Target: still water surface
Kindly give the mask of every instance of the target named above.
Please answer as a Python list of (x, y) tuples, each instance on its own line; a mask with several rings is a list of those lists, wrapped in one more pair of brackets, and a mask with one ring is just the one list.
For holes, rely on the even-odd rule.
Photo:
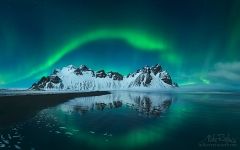
[(70, 99), (66, 102), (41, 110), (32, 117), (22, 121), (14, 123), (10, 126), (0, 128), (0, 149), (27, 149), (31, 150), (74, 149), (239, 149), (240, 141), (240, 95), (236, 93), (192, 93), (184, 94), (140, 92), (117, 92), (110, 94), (101, 96), (85, 97)]

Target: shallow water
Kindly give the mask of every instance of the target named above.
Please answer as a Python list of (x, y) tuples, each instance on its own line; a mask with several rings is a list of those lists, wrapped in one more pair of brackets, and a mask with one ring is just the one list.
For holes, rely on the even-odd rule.
[(15, 123), (10, 126), (0, 128), (0, 149), (45, 149), (123, 149), (185, 149), (239, 149), (240, 141), (240, 94), (236, 93), (182, 93), (174, 94), (172, 93), (116, 92), (112, 94), (100, 96), (75, 98), (61, 104), (41, 110), (28, 119), (22, 120)]

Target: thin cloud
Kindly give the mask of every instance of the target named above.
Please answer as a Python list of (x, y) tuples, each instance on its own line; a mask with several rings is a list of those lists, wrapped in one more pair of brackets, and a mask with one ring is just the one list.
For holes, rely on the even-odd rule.
[(225, 82), (233, 84), (240, 84), (240, 62), (230, 62), (224, 63), (220, 62), (216, 64), (215, 63), (214, 69), (208, 73), (208, 76), (212, 79), (219, 82)]

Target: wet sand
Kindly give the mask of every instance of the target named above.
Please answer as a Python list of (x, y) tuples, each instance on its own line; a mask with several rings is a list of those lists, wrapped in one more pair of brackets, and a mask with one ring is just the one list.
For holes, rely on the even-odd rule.
[(25, 90), (24, 92), (20, 91), (17, 92), (11, 91), (10, 94), (6, 94), (6, 92), (0, 94), (0, 128), (5, 128), (19, 122), (27, 120), (27, 119), (32, 117), (41, 110), (48, 107), (53, 107), (59, 104), (67, 101), (74, 98), (79, 97), (98, 96), (107, 94), (111, 93), (107, 91), (82, 92), (63, 93), (57, 92), (59, 93), (33, 92), (28, 92), (31, 94), (28, 94)]

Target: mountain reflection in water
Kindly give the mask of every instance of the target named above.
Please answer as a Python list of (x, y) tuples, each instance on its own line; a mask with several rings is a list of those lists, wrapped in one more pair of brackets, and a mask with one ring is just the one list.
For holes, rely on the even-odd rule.
[(63, 112), (73, 113), (77, 112), (82, 115), (88, 112), (93, 111), (102, 111), (108, 109), (116, 109), (125, 106), (132, 109), (136, 110), (139, 114), (139, 115), (150, 116), (148, 117), (155, 116), (153, 117), (160, 116), (162, 112), (166, 111), (170, 106), (173, 100), (173, 98), (169, 95), (158, 94), (154, 95), (155, 94), (141, 93), (130, 93), (125, 92), (127, 93), (122, 92), (124, 93), (114, 93), (110, 95), (98, 96), (92, 97), (88, 97), (76, 98), (67, 102), (62, 105), (61, 106), (61, 110), (65, 111)]

